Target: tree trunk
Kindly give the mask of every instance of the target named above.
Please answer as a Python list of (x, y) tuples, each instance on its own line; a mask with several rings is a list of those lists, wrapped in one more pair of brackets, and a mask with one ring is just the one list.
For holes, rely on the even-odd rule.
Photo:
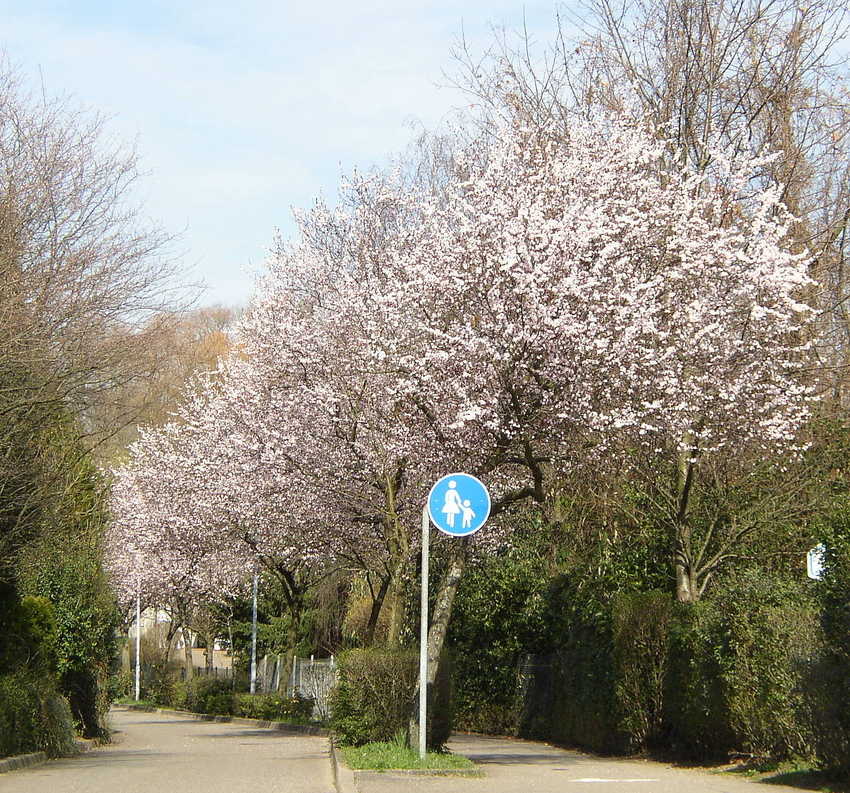
[[(679, 602), (688, 603), (696, 602), (699, 598), (694, 561), (692, 530), (688, 516), (691, 496), (696, 474), (696, 461), (699, 451), (694, 441), (695, 434), (687, 432), (684, 440), (686, 447), (680, 451), (676, 475), (676, 496), (677, 504), (676, 513), (673, 519), (674, 533), (674, 568), (676, 584), (676, 598)], [(701, 421), (697, 428), (701, 427)]]
[(676, 598), (679, 602), (686, 603), (692, 603), (699, 600), (699, 591), (693, 570), (690, 565), (682, 561), (677, 554), (674, 562), (676, 579)]
[(214, 667), (214, 651), (215, 635), (212, 631), (208, 631), (204, 637), (206, 646), (205, 651), (205, 668), (208, 677), (212, 675)]
[(184, 656), (186, 667), (186, 679), (189, 680), (193, 678), (194, 674), (194, 664), (193, 660), (191, 635), (185, 623), (181, 626), (181, 631), (183, 636), (184, 650)]
[(402, 566), (398, 567), (395, 572), (391, 583), (390, 600), (391, 611), (388, 629), (387, 644), (388, 647), (395, 648), (399, 646), (400, 636), (404, 621), (405, 611), (405, 601), (403, 589), (402, 574)]
[(301, 593), (290, 591), (290, 596), (286, 599), (290, 618), (290, 630), (286, 650), (286, 657), (282, 663), (278, 681), (278, 691), (285, 691), (293, 671), (293, 660), (298, 644), (298, 630), (303, 606)]
[(378, 622), (384, 603), (393, 576), (389, 573), (386, 577), (382, 578), (379, 589), (374, 598), (366, 628), (364, 639), (365, 646), (370, 646), (374, 643), (374, 638)]

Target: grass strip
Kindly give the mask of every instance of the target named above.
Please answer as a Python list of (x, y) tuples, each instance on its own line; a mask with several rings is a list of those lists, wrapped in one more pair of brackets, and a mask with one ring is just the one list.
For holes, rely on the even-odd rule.
[(475, 764), (465, 756), (448, 753), (428, 752), (422, 760), (417, 751), (394, 742), (376, 742), (357, 747), (341, 747), (343, 758), (349, 767), (356, 770), (386, 770), (393, 769), (416, 770), (476, 770)]

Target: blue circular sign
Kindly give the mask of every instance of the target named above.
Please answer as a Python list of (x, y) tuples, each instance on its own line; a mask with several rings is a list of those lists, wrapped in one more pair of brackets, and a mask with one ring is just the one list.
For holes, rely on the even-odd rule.
[(490, 515), (491, 503), (489, 494), (482, 482), (472, 475), (461, 473), (455, 473), (443, 477), (434, 484), (429, 494), (427, 503), (429, 515), (432, 522), (439, 530), (452, 536), (464, 536), (472, 534), (482, 527)]

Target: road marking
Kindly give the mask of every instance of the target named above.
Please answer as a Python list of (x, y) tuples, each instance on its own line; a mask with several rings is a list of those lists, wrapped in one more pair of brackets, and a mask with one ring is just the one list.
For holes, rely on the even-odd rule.
[(628, 783), (651, 782), (658, 782), (658, 779), (642, 778), (625, 778), (621, 779), (607, 778), (578, 778), (578, 779), (569, 780), (574, 782), (595, 783)]

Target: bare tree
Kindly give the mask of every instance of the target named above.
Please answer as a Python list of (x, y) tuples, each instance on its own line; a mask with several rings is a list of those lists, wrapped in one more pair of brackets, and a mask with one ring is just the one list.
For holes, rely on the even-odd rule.
[[(26, 94), (9, 64), (0, 63), (0, 368), (1, 409), (6, 415), (29, 403), (52, 403), (79, 419), (91, 447), (117, 429), (114, 425), (94, 425), (95, 406), (114, 398), (117, 389), (150, 376), (160, 365), (163, 347), (152, 342), (163, 332), (170, 313), (188, 296), (175, 280), (175, 263), (169, 256), (170, 237), (145, 220), (131, 193), (138, 176), (136, 156), (111, 140), (102, 117), (73, 107), (70, 101)], [(10, 377), (11, 371), (26, 372), (26, 377)], [(119, 412), (109, 418), (125, 421)]]

